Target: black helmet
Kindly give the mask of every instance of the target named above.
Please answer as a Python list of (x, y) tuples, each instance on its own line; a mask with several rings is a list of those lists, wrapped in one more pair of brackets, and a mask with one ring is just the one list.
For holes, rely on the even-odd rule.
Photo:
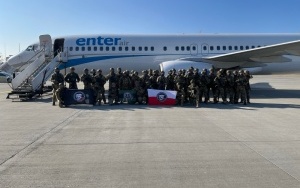
[(74, 67), (70, 67), (70, 70), (75, 70), (75, 68)]
[(55, 71), (59, 71), (59, 68), (57, 67), (56, 66)]

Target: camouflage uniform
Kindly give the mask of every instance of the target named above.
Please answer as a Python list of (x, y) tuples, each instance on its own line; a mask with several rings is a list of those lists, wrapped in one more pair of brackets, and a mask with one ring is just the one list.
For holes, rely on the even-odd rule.
[(108, 94), (109, 104), (112, 105), (114, 101), (115, 104), (117, 104), (118, 96), (117, 78), (116, 74), (114, 72), (114, 68), (110, 68), (110, 73), (106, 76), (106, 80), (108, 80), (109, 84), (109, 89)]
[(106, 82), (106, 78), (102, 75), (102, 70), (98, 70), (97, 73), (98, 73), (94, 78), (95, 83), (94, 86), (94, 91), (96, 95), (96, 103), (97, 101), (100, 106), (101, 104), (101, 100), (103, 100), (104, 104), (106, 104), (105, 91), (105, 90), (104, 86)]
[(198, 106), (199, 108), (199, 99), (200, 93), (199, 86), (197, 86), (194, 80), (191, 80), (191, 83), (188, 88), (188, 91), (190, 95), (190, 99), (195, 100), (194, 102), (197, 108)]
[(51, 79), (53, 90), (52, 105), (55, 105), (56, 99), (57, 101), (56, 95), (56, 91), (59, 87), (59, 84), (63, 84), (64, 82), (64, 76), (60, 73), (58, 68), (55, 68), (55, 72), (56, 73), (52, 74)]
[(166, 88), (166, 83), (167, 81), (165, 76), (164, 75), (164, 71), (162, 71), (160, 77), (159, 75), (157, 79), (158, 89), (161, 90), (165, 90)]
[(84, 73), (81, 77), (81, 78), (82, 83), (83, 81), (84, 87), (85, 90), (92, 89), (92, 86), (93, 78), (89, 73), (88, 69), (84, 69)]
[(237, 95), (238, 99), (241, 98), (241, 102), (245, 105), (246, 105), (246, 90), (247, 80), (245, 76), (242, 71), (240, 71), (236, 81), (237, 85)]
[(224, 103), (228, 102), (226, 100), (226, 93), (225, 95), (226, 89), (226, 80), (225, 76), (222, 75), (221, 72), (218, 72), (218, 73), (214, 81), (215, 85), (217, 89), (217, 96), (220, 96), (221, 95), (223, 102)]
[(64, 101), (65, 102), (64, 100), (66, 96), (66, 90), (67, 90), (62, 82), (59, 86), (58, 90), (56, 92), (56, 96), (59, 102), (59, 107), (61, 108), (65, 105)]
[(69, 82), (69, 89), (78, 89), (77, 84), (78, 81), (79, 83), (80, 79), (77, 73), (73, 72), (76, 70), (72, 67), (70, 68), (71, 72), (66, 75), (65, 78), (65, 80), (68, 84)]
[(199, 92), (199, 96), (200, 94), (199, 99), (201, 103), (202, 101), (202, 97), (204, 97), (204, 102), (207, 103), (209, 99), (207, 95), (208, 94), (207, 90), (207, 86), (209, 82), (209, 79), (205, 71), (202, 71), (200, 77), (198, 84), (199, 86), (200, 91)]
[(235, 87), (235, 81), (233, 76), (230, 70), (227, 70), (226, 81), (227, 79), (226, 84), (227, 82), (226, 88), (226, 92), (229, 98), (230, 103), (233, 104), (234, 102), (234, 98), (235, 90), (234, 85)]
[(218, 102), (217, 101), (217, 95), (216, 88), (214, 82), (214, 81), (216, 77), (216, 76), (213, 69), (212, 70), (211, 68), (208, 76), (209, 82), (207, 87), (208, 91), (208, 98), (210, 95), (210, 91), (212, 91), (212, 94), (214, 103)]
[(158, 72), (156, 69), (151, 77), (150, 76), (151, 86), (150, 85), (151, 89), (158, 89), (157, 79), (158, 77)]
[(186, 80), (184, 76), (182, 71), (181, 70), (177, 73), (179, 74), (175, 77), (175, 81), (177, 93), (177, 104), (179, 104), (180, 102), (181, 106), (183, 106), (186, 94), (185, 91), (184, 87), (187, 85), (186, 82)]
[(166, 79), (166, 90), (175, 90), (174, 84), (175, 86), (174, 79), (174, 74), (173, 76), (172, 71), (169, 71), (167, 76)]
[(248, 70), (247, 72), (246, 70), (245, 74), (247, 82), (246, 86), (245, 90), (246, 88), (246, 95), (247, 103), (250, 103), (250, 93), (251, 89), (250, 84), (250, 79), (254, 78), (253, 77)]

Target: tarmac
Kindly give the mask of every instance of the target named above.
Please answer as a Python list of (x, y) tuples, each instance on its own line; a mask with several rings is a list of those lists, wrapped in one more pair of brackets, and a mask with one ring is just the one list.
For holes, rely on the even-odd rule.
[(300, 75), (268, 75), (266, 76), (256, 76), (252, 79), (251, 104), (246, 105), (201, 104), (200, 109), (188, 105), (183, 107), (177, 106), (172, 107), (139, 105), (118, 105), (112, 106), (106, 105), (98, 106), (80, 105), (63, 108), (51, 105), (50, 95), (44, 95), (40, 98), (26, 102), (15, 102), (5, 99), (10, 87), (6, 84), (0, 84), (0, 188), (59, 187), (138, 187), (193, 187), (252, 188), (257, 187), (300, 188)]

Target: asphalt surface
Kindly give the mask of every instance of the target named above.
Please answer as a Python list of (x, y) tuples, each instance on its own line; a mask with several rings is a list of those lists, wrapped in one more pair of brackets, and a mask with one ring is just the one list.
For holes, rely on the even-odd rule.
[(270, 75), (268, 76), (255, 76), (252, 80), (252, 104), (246, 106), (242, 105), (203, 104), (197, 109), (191, 106), (177, 107), (153, 107), (145, 105), (137, 105), (95, 106), (81, 105), (62, 108), (51, 106), (51, 99), (46, 95), (41, 98), (26, 102), (15, 102), (5, 99), (6, 93), (10, 90), (7, 84), (0, 84), (0, 188), (13, 187), (44, 187), (159, 187), (225, 187), (232, 188), (275, 187), (286, 188), (300, 187), (300, 75)]

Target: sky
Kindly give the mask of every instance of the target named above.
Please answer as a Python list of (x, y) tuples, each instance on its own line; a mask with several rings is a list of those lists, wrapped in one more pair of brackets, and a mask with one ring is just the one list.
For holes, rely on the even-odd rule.
[(300, 33), (300, 0), (26, 0), (0, 0), (0, 56), (17, 54), (19, 50), (23, 50), (29, 45), (37, 41), (40, 34), (49, 34), (54, 37), (67, 35), (88, 34), (174, 34), (184, 33), (186, 34), (205, 33)]

